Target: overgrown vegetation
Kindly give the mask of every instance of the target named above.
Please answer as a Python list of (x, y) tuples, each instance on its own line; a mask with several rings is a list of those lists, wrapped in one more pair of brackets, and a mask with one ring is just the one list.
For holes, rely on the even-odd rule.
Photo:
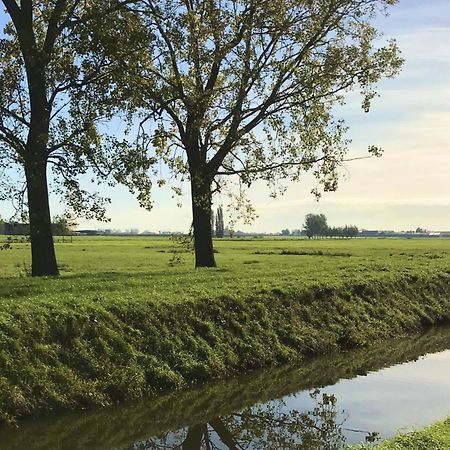
[[(436, 424), (423, 430), (417, 431), (407, 434), (403, 434), (398, 436), (393, 439), (385, 441), (373, 450), (450, 450), (450, 417), (444, 421)], [(359, 450), (372, 448), (374, 447), (359, 446), (357, 447), (352, 447), (354, 450), (359, 449)]]
[[(151, 391), (180, 387), (190, 383), (229, 376), (236, 373), (298, 360), (304, 356), (366, 345), (380, 339), (399, 335), (450, 319), (450, 240), (413, 240), (302, 241), (290, 240), (255, 241), (221, 240), (217, 244), (221, 269), (192, 271), (191, 253), (180, 253), (180, 263), (169, 266), (174, 243), (167, 239), (133, 238), (75, 238), (72, 243), (57, 244), (62, 276), (58, 279), (21, 278), (18, 269), (29, 262), (27, 244), (12, 244), (13, 249), (1, 253), (0, 320), (0, 415), (3, 422), (44, 411), (110, 404), (121, 400), (137, 398)], [(257, 250), (276, 253), (283, 250), (312, 252), (289, 258), (281, 254), (254, 254)], [(330, 258), (327, 253), (350, 253), (350, 257)], [(259, 264), (247, 264), (250, 257)]]

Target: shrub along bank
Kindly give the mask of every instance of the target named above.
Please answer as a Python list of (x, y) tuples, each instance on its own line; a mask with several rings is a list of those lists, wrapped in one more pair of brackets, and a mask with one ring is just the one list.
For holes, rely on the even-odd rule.
[(191, 383), (227, 377), (236, 373), (299, 360), (304, 356), (369, 345), (373, 341), (397, 336), (450, 319), (450, 275), (443, 271), (432, 275), (401, 275), (397, 277), (371, 277), (370, 281), (347, 282), (341, 285), (316, 285), (256, 292), (251, 295), (219, 295), (193, 300), (160, 302), (126, 299), (108, 301), (101, 298), (86, 300), (62, 299), (58, 301), (2, 300), (0, 308), (0, 419), (9, 422), (25, 416), (63, 408), (68, 409), (110, 404), (124, 400), (137, 398), (153, 391), (178, 388)]
[(450, 417), (444, 421), (438, 423), (423, 430), (417, 431), (407, 434), (402, 434), (390, 440), (386, 440), (378, 446), (374, 447), (370, 446), (362, 446), (350, 447), (354, 450), (409, 450), (450, 450)]

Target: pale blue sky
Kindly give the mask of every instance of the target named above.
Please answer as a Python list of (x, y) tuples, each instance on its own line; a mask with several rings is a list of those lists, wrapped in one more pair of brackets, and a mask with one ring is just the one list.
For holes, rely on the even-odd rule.
[[(362, 113), (358, 96), (352, 95), (340, 113), (350, 127), (349, 136), (353, 141), (351, 147), (353, 154), (359, 154), (372, 144), (380, 146), (386, 151), (382, 158), (348, 163), (337, 193), (326, 193), (318, 204), (309, 193), (315, 181), (307, 175), (302, 183), (291, 185), (284, 197), (270, 199), (264, 186), (255, 185), (249, 193), (259, 217), (251, 226), (237, 225), (239, 229), (262, 231), (278, 231), (284, 228), (300, 228), (306, 213), (324, 212), (333, 226), (352, 222), (362, 228), (407, 230), (419, 226), (437, 230), (450, 230), (450, 0), (402, 0), (391, 11), (390, 17), (380, 19), (378, 25), (387, 38), (396, 37), (406, 62), (402, 72), (396, 79), (383, 81), (380, 85), (381, 98), (376, 99), (369, 114)], [(154, 190), (155, 206), (152, 212), (142, 211), (134, 199), (122, 188), (101, 191), (110, 194), (113, 201), (108, 209), (110, 224), (80, 221), (80, 226), (98, 228), (138, 228), (142, 230), (188, 230), (191, 220), (189, 196), (185, 195), (183, 208), (178, 208), (167, 191)], [(9, 206), (0, 203), (0, 215), (7, 215)], [(53, 212), (58, 213), (62, 208), (57, 202), (52, 201)], [(217, 198), (215, 202), (226, 202), (225, 198)]]

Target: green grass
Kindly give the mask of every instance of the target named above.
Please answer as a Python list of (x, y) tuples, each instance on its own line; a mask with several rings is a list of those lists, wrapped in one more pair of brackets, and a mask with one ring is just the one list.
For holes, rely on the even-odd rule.
[[(30, 249), (28, 244), (15, 245), (13, 250), (0, 253), (0, 272), (2, 279), (0, 290), (0, 299), (63, 300), (80, 300), (106, 297), (106, 301), (132, 299), (158, 302), (196, 300), (200, 297), (220, 294), (244, 297), (259, 291), (280, 289), (284, 292), (317, 285), (339, 286), (349, 282), (376, 280), (392, 280), (401, 275), (425, 275), (450, 270), (450, 240), (402, 240), (398, 239), (336, 240), (313, 241), (288, 239), (284, 240), (219, 240), (215, 242), (218, 269), (193, 270), (193, 256), (189, 253), (180, 253), (181, 263), (173, 267), (169, 265), (174, 249), (183, 252), (184, 248), (171, 242), (168, 238), (118, 238), (99, 237), (95, 238), (74, 238), (73, 243), (57, 244), (57, 253), (62, 275), (58, 280), (22, 279), (29, 268)], [(296, 252), (307, 254), (292, 255), (281, 252)]]
[[(176, 388), (195, 382), (221, 378), (262, 367), (296, 361), (309, 354), (321, 354), (343, 348), (365, 346), (376, 340), (400, 335), (450, 318), (450, 240), (332, 240), (318, 241), (296, 240), (223, 240), (216, 242), (218, 269), (193, 270), (193, 255), (166, 238), (74, 238), (73, 242), (56, 244), (62, 275), (57, 279), (33, 279), (25, 276), (29, 266), (29, 245), (14, 243), (13, 250), (0, 252), (0, 420), (7, 421), (45, 411), (103, 405), (140, 397), (151, 391)], [(170, 265), (175, 250), (182, 262)]]
[[(374, 450), (450, 450), (450, 417), (448, 419), (425, 429), (406, 434), (402, 434), (390, 440), (387, 440), (374, 448)], [(369, 449), (373, 449), (373, 447), (362, 446), (350, 447), (355, 450)]]

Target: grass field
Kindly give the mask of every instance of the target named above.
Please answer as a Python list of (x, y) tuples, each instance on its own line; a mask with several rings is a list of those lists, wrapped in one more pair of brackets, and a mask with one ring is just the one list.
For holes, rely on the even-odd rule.
[(26, 243), (13, 244), (13, 249), (0, 252), (0, 422), (46, 411), (103, 405), (143, 396), (150, 391), (177, 388), (193, 382), (222, 378), (261, 367), (299, 361), (303, 356), (368, 345), (374, 341), (404, 334), (429, 325), (450, 320), (450, 240), (429, 239), (419, 240), (376, 239), (358, 240), (221, 240), (216, 242), (218, 269), (193, 270), (193, 255), (182, 246), (164, 238), (75, 237), (72, 242), (56, 243), (62, 276), (56, 279), (33, 279), (28, 277), (30, 248)]
[[(0, 252), (1, 299), (41, 299), (46, 301), (89, 300), (102, 297), (105, 301), (118, 300), (175, 301), (196, 300), (200, 298), (220, 295), (247, 296), (256, 292), (279, 290), (285, 291), (304, 289), (315, 285), (336, 287), (344, 284), (386, 279), (392, 280), (404, 275), (424, 275), (450, 271), (450, 240), (432, 239), (403, 240), (399, 239), (315, 240), (280, 239), (268, 240), (255, 239), (251, 240), (217, 240), (215, 244), (218, 269), (193, 270), (193, 255), (183, 246), (175, 243), (168, 238), (114, 237), (74, 237), (73, 242), (57, 243), (57, 254), (61, 271), (61, 278), (47, 280), (24, 278), (29, 271), (30, 249), (28, 244), (15, 244), (13, 250)], [(174, 253), (181, 261), (173, 266)]]

